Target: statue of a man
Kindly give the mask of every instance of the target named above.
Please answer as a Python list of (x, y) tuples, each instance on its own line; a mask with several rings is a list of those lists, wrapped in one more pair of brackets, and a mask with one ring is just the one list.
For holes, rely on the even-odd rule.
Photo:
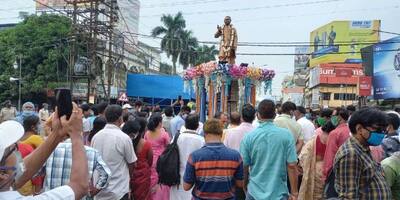
[(221, 28), (218, 24), (217, 27), (217, 31), (215, 34), (215, 38), (220, 38), (218, 37), (222, 36), (220, 44), (219, 57), (219, 61), (224, 61), (229, 63), (230, 64), (234, 64), (235, 62), (237, 46), (238, 39), (236, 30), (231, 23), (231, 17), (227, 16), (226, 16), (224, 20), (224, 24)]

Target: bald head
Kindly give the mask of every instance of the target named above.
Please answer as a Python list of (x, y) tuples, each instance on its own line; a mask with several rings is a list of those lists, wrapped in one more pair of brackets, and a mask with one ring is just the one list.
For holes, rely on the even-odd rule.
[(239, 113), (237, 112), (232, 112), (230, 115), (230, 124), (235, 125), (240, 125), (241, 121), (241, 117)]

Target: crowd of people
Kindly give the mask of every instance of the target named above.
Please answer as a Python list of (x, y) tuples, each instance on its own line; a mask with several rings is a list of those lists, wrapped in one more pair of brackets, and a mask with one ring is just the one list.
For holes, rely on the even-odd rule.
[[(334, 109), (325, 108), (316, 113), (288, 101), (278, 105), (270, 100), (263, 100), (255, 107), (250, 104), (243, 105), (239, 112), (225, 113), (219, 112), (202, 123), (194, 109), (182, 101), (178, 103), (180, 110), (175, 110), (173, 106), (148, 108), (138, 101), (133, 104), (118, 105), (105, 103), (73, 105), (71, 117), (58, 116), (57, 108), (51, 113), (46, 103), (38, 112), (33, 103), (25, 102), (20, 113), (7, 100), (0, 112), (0, 199), (38, 199), (159, 200), (211, 200), (228, 199), (249, 200), (286, 199), (315, 200), (331, 198), (344, 199), (361, 199), (400, 200), (400, 114), (395, 111), (383, 111), (368, 106), (357, 110), (354, 106), (341, 107)], [(179, 174), (177, 185), (165, 185), (165, 176), (161, 176), (159, 171), (172, 166), (160, 166), (159, 158), (171, 152), (174, 147), (179, 149), (176, 169)]]

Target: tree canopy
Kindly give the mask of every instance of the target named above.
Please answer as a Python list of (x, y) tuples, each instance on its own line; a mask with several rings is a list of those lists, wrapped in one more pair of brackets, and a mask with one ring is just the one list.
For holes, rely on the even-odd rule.
[(13, 68), (13, 63), (21, 61), (22, 79), (22, 96), (29, 98), (29, 94), (43, 92), (47, 89), (52, 89), (59, 86), (59, 83), (66, 82), (68, 69), (67, 61), (69, 49), (68, 44), (69, 38), (71, 31), (71, 22), (69, 18), (58, 15), (48, 15), (44, 14), (39, 16), (32, 15), (26, 18), (14, 27), (0, 32), (0, 71), (2, 72), (0, 76), (0, 102), (11, 97), (17, 98), (17, 84), (10, 81), (10, 77), (19, 78), (19, 70)]
[(199, 46), (199, 42), (191, 30), (186, 30), (186, 23), (181, 12), (179, 12), (175, 15), (162, 15), (161, 20), (162, 25), (154, 28), (150, 34), (154, 37), (162, 36), (160, 44), (161, 50), (166, 53), (167, 57), (172, 59), (172, 73), (176, 75), (176, 64), (178, 63), (182, 65), (184, 70), (191, 65), (195, 65), (213, 60), (215, 60), (215, 56), (219, 53), (218, 52), (213, 44), (213, 46), (203, 45)]

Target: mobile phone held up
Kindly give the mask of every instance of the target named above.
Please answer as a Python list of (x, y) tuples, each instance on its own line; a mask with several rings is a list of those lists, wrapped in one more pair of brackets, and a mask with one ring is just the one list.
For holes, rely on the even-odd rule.
[(66, 116), (67, 119), (69, 119), (72, 113), (73, 105), (72, 106), (72, 101), (71, 90), (69, 89), (63, 88), (59, 88), (57, 89), (56, 90), (56, 103), (58, 111), (58, 115), (61, 119), (62, 116)]

